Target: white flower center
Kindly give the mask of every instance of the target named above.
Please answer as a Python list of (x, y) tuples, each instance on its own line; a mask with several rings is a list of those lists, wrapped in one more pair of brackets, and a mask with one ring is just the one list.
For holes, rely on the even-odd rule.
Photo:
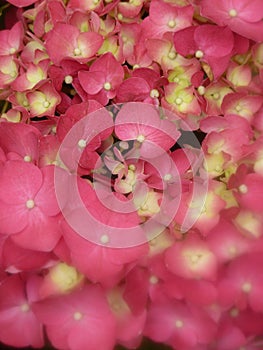
[(199, 86), (197, 90), (199, 94), (200, 96), (201, 94), (201, 96), (205, 94), (205, 87), (201, 85), (202, 86)]
[(245, 184), (241, 184), (243, 185), (240, 185), (238, 189), (240, 193), (245, 194), (248, 192), (248, 189), (246, 185)]
[(73, 77), (70, 75), (66, 75), (68, 76), (65, 76), (64, 80), (66, 84), (71, 84), (73, 80)]
[(159, 97), (159, 93), (157, 89), (152, 89), (150, 92), (151, 99), (152, 98), (158, 98)]
[(233, 308), (230, 312), (231, 317), (235, 318), (236, 317), (239, 315), (239, 310), (237, 308)]
[(152, 275), (149, 280), (151, 284), (155, 285), (156, 284), (160, 281), (159, 280), (157, 276)]
[(236, 9), (233, 9), (229, 10), (229, 13), (230, 17), (236, 17), (237, 16), (237, 12)]
[(75, 48), (73, 52), (75, 56), (80, 56), (81, 54), (81, 50), (79, 48)]
[(126, 36), (122, 36), (122, 39), (125, 44), (128, 40), (128, 38)]
[(198, 49), (195, 53), (195, 57), (198, 58), (202, 58), (204, 55), (203, 51), (199, 50)]
[(16, 52), (16, 48), (12, 47), (13, 48), (10, 48), (9, 52), (10, 54), (14, 54)]
[(139, 141), (141, 143), (145, 141), (145, 136), (141, 134), (137, 136), (137, 141)]
[(100, 237), (100, 241), (102, 244), (106, 244), (109, 243), (109, 239), (110, 240), (108, 235), (105, 234)]
[(179, 98), (176, 98), (175, 102), (177, 105), (181, 105), (183, 102), (182, 98), (178, 97)]
[(252, 288), (252, 287), (251, 283), (247, 282), (243, 284), (242, 287), (242, 291), (246, 293), (250, 293), (250, 292)]
[(30, 309), (30, 307), (28, 303), (23, 303), (25, 304), (22, 304), (20, 308), (22, 312), (28, 312)]
[(168, 58), (172, 60), (176, 58), (176, 53), (172, 51), (171, 50), (168, 54)]
[(184, 325), (183, 321), (181, 320), (176, 320), (175, 324), (176, 328), (182, 328)]
[(26, 206), (28, 209), (33, 209), (35, 205), (35, 203), (33, 199), (29, 199), (28, 201), (27, 199)]
[(176, 26), (176, 22), (173, 20), (169, 20), (168, 24), (167, 22), (168, 27), (173, 28)]
[(172, 175), (168, 173), (169, 174), (165, 174), (164, 179), (164, 181), (170, 181), (172, 179)]
[(118, 20), (122, 20), (123, 19), (123, 15), (120, 13), (119, 12), (117, 16)]
[(220, 98), (220, 94), (218, 93), (214, 93), (213, 95), (213, 99), (216, 100), (218, 100)]
[(240, 112), (242, 109), (243, 108), (239, 105), (238, 104), (235, 108), (237, 112)]
[(46, 101), (43, 102), (43, 107), (46, 108), (48, 108), (50, 106), (50, 102)]
[(76, 321), (77, 321), (81, 320), (83, 316), (82, 313), (81, 313), (77, 311), (78, 312), (75, 312), (73, 316)]
[(25, 156), (24, 157), (24, 161), (27, 162), (31, 162), (32, 159), (31, 156), (27, 155)]
[(111, 90), (111, 86), (112, 87), (110, 82), (105, 82), (103, 86), (106, 91), (107, 91)]
[(78, 142), (79, 149), (80, 148), (85, 148), (87, 144), (85, 140), (84, 139), (80, 139)]

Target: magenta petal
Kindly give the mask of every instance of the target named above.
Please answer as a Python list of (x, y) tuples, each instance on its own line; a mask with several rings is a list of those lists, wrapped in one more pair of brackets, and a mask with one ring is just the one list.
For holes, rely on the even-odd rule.
[(32, 161), (35, 162), (38, 156), (38, 142), (41, 135), (37, 129), (31, 125), (19, 123), (0, 123), (0, 147), (2, 147), (5, 152), (15, 152), (23, 157), (30, 156)]
[(96, 60), (92, 65), (90, 69), (90, 72), (102, 72), (104, 75), (105, 79), (111, 83), (113, 88), (115, 88), (116, 84), (120, 84), (123, 79), (124, 75), (124, 71), (122, 66), (121, 65), (111, 53), (106, 53)]
[(199, 27), (193, 26), (179, 31), (174, 34), (174, 45), (177, 52), (183, 56), (185, 56), (189, 54), (194, 54), (197, 49), (198, 51), (198, 47), (194, 39), (194, 35), (196, 28), (200, 28)]
[(25, 294), (25, 286), (19, 276), (15, 275), (7, 278), (0, 284), (0, 341), (15, 347), (23, 347), (32, 345), (34, 347), (43, 347), (43, 339), (42, 326), (36, 318), (29, 305), (29, 310), (25, 312), (21, 310), (21, 306), (28, 303)]
[(33, 269), (38, 269), (42, 267), (51, 259), (51, 255), (49, 253), (41, 252), (37, 252), (25, 249), (18, 246), (13, 243), (11, 239), (7, 239), (4, 244), (3, 251), (2, 256), (3, 254), (3, 266), (8, 270), (9, 267), (14, 267), (19, 270), (25, 271), (29, 271)]
[(105, 82), (104, 74), (101, 72), (92, 72), (80, 71), (78, 75), (79, 79), (79, 81), (83, 89), (89, 94), (94, 95), (98, 93), (103, 87), (103, 85)]
[(262, 42), (263, 40), (263, 20), (256, 22), (253, 23), (247, 22), (237, 19), (231, 23), (230, 28), (235, 32), (241, 35), (257, 42)]
[(46, 166), (42, 168), (41, 169), (43, 176), (43, 184), (40, 190), (37, 194), (35, 198), (35, 205), (40, 207), (43, 212), (47, 215), (49, 216), (53, 216), (58, 214), (60, 210), (57, 202), (54, 184), (54, 166)]
[(117, 91), (117, 98), (118, 102), (140, 101), (142, 101), (147, 97), (150, 95), (150, 87), (146, 80), (142, 78), (138, 77), (133, 77), (126, 79), (119, 87)]
[(97, 52), (101, 46), (103, 42), (103, 37), (97, 33), (95, 32), (82, 32), (84, 33), (80, 33), (77, 39), (78, 46), (81, 50), (82, 52), (82, 56), (88, 58), (94, 56)]
[(0, 201), (0, 233), (5, 234), (12, 234), (17, 233), (23, 230), (26, 226), (28, 222), (28, 210), (24, 204), (16, 205), (12, 205), (4, 203)]
[(233, 48), (234, 44), (234, 37), (232, 31), (227, 27), (219, 27), (215, 25), (203, 25), (197, 27), (194, 33), (194, 39), (197, 44), (199, 50), (203, 51), (208, 56), (222, 57), (230, 54)]
[(28, 312), (22, 312), (19, 305), (18, 307), (1, 311), (0, 312), (0, 340), (5, 343), (12, 346), (18, 348), (32, 345), (39, 348), (44, 345), (42, 335), (42, 328), (39, 322), (36, 318), (32, 311)]
[(5, 163), (5, 164), (0, 175), (0, 200), (6, 203), (13, 204), (22, 204), (26, 205), (26, 201), (34, 198), (42, 183), (42, 176), (41, 172), (38, 167), (37, 167), (31, 163), (29, 163), (22, 161), (9, 161)]
[(17, 7), (26, 7), (36, 2), (38, 0), (8, 0), (8, 2)]
[(29, 218), (28, 225), (24, 230), (16, 235), (12, 236), (13, 241), (18, 245), (26, 249), (30, 249), (40, 251), (51, 251), (56, 245), (61, 237), (61, 233), (58, 225), (59, 219), (58, 217), (48, 217), (43, 214), (39, 208), (35, 207), (30, 214)]
[(238, 14), (238, 18), (239, 17), (248, 22), (257, 22), (262, 20), (263, 6), (263, 2), (260, 0), (254, 0), (252, 1), (248, 0), (244, 0), (240, 1), (240, 0), (233, 1), (237, 9)]
[(70, 57), (74, 56), (74, 49), (77, 48), (77, 38), (79, 34), (79, 30), (75, 27), (71, 25), (63, 23), (57, 23), (52, 30), (48, 32), (46, 42), (46, 48), (49, 55), (54, 64), (58, 65), (63, 58)]
[(226, 55), (228, 56), (220, 57), (207, 57), (205, 60), (210, 66), (212, 70), (214, 78), (215, 79), (219, 78), (225, 71), (226, 70), (229, 63), (230, 55)]

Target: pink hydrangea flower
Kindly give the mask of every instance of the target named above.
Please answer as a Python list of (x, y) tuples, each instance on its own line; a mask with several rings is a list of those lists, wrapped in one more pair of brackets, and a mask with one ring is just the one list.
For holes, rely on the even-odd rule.
[(262, 19), (263, 5), (260, 0), (251, 1), (247, 0), (225, 0), (220, 2), (207, 0), (201, 0), (200, 4), (201, 10), (202, 15), (212, 20), (220, 26), (228, 25), (231, 30), (243, 36), (256, 41), (263, 41), (263, 28)]
[(67, 58), (71, 58), (83, 63), (86, 62), (95, 55), (102, 44), (103, 40), (101, 36), (97, 33), (93, 32), (80, 32), (75, 26), (68, 24), (60, 23), (56, 23), (53, 29), (47, 34), (46, 43), (46, 48), (49, 55), (54, 64), (59, 65), (62, 59)]
[(110, 52), (103, 55), (92, 64), (88, 72), (84, 71), (80, 71), (78, 75), (80, 83), (84, 90), (96, 100), (103, 105), (107, 105), (108, 101), (116, 96), (116, 90), (123, 80), (124, 76), (124, 71), (121, 65)]
[(2, 169), (0, 180), (0, 203), (1, 209), (0, 230), (2, 234), (11, 234), (14, 241), (22, 247), (42, 251), (48, 251), (52, 250), (60, 238), (61, 234), (58, 224), (58, 220), (56, 216), (59, 212), (59, 208), (56, 199), (53, 180), (54, 174), (54, 167), (48, 166), (40, 169), (31, 163), (23, 161), (7, 161)]
[(209, 64), (212, 70), (215, 79), (217, 79), (226, 69), (228, 65), (234, 45), (234, 36), (230, 29), (226, 27), (220, 27), (210, 24), (206, 24), (201, 26), (192, 26), (175, 33), (174, 36), (174, 44), (177, 52), (184, 56), (189, 55), (193, 55), (200, 60)]
[(0, 341), (11, 346), (18, 347), (22, 347), (31, 346), (40, 348), (44, 346), (43, 328), (41, 323), (37, 318), (32, 308), (33, 304), (37, 298), (37, 294), (36, 289), (32, 283), (28, 282), (27, 286), (18, 274), (4, 278), (1, 282), (0, 289)]
[(87, 348), (91, 350), (96, 350), (100, 348), (107, 350), (112, 350), (115, 344), (116, 328), (115, 319), (109, 308), (104, 292), (100, 286), (86, 285), (85, 287), (70, 294), (46, 299), (40, 302), (34, 304), (33, 309), (37, 316), (46, 327), (47, 334), (53, 345), (58, 348), (65, 348), (75, 350)]

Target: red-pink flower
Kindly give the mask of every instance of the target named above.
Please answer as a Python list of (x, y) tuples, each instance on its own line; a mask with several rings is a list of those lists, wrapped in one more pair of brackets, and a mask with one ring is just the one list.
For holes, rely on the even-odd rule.
[(23, 248), (15, 244), (12, 240), (12, 238), (7, 236), (4, 241), (1, 254), (2, 256), (2, 262), (1, 264), (5, 270), (10, 273), (16, 273), (22, 271), (35, 271), (43, 268), (49, 263), (56, 258), (52, 253), (48, 252), (35, 251), (28, 249)]
[[(167, 119), (161, 119), (161, 118), (157, 110), (151, 105), (143, 103), (127, 103), (120, 111), (117, 116), (115, 123), (115, 134), (122, 140), (136, 140), (140, 145), (140, 151), (142, 156), (151, 157), (162, 154), (174, 145), (180, 134), (175, 125)], [(153, 156), (153, 148), (155, 152)]]
[(167, 83), (167, 79), (163, 77), (153, 70), (149, 68), (139, 68), (132, 72), (131, 77), (123, 81), (119, 87), (117, 91), (117, 95), (116, 100), (118, 102), (141, 102), (150, 103), (155, 105), (159, 105), (159, 99), (162, 95), (161, 87)]
[(88, 72), (84, 71), (80, 71), (78, 76), (81, 85), (84, 90), (96, 100), (103, 105), (107, 105), (108, 101), (116, 96), (116, 90), (123, 80), (124, 76), (124, 71), (121, 65), (110, 52), (103, 55), (92, 64)]
[(23, 27), (21, 22), (17, 22), (10, 30), (1, 30), (0, 33), (0, 55), (13, 55), (17, 53), (22, 50), (23, 44), (23, 38), (24, 32)]
[(248, 305), (256, 312), (262, 312), (263, 308), (263, 302), (261, 297), (261, 293), (263, 286), (263, 278), (261, 269), (262, 265), (262, 256), (261, 252), (256, 253), (252, 252), (241, 256), (232, 261), (226, 268), (219, 283), (219, 298), (220, 304), (228, 307), (235, 306), (242, 310), (246, 309)]
[(239, 230), (234, 226), (232, 222), (225, 219), (222, 217), (217, 226), (212, 229), (207, 239), (208, 245), (215, 255), (220, 263), (223, 263), (231, 261), (241, 255), (250, 251), (252, 247), (252, 242), (241, 234)]
[(196, 235), (191, 235), (186, 237), (185, 241), (178, 242), (167, 250), (165, 253), (165, 260), (167, 268), (172, 272), (177, 275), (186, 278), (202, 278), (210, 280), (215, 280), (217, 272), (217, 259), (213, 252), (209, 248), (208, 244)]
[[(140, 280), (134, 281), (133, 279), (133, 284), (125, 282), (127, 283), (125, 285), (116, 287), (112, 289), (107, 292), (107, 296), (110, 307), (115, 317), (117, 326), (117, 330), (116, 334), (117, 342), (128, 348), (135, 348), (140, 344), (142, 337), (143, 330), (145, 323), (147, 312), (146, 307), (147, 293), (147, 289), (142, 291), (138, 290)], [(135, 298), (134, 297), (130, 303), (129, 296), (136, 293), (136, 304), (134, 307), (133, 302)]]
[(88, 285), (80, 290), (66, 295), (50, 298), (34, 304), (33, 309), (37, 316), (46, 327), (47, 334), (54, 347), (73, 350), (85, 349), (94, 350), (103, 349), (108, 350), (112, 350), (115, 344), (115, 320), (109, 308), (104, 292), (101, 287), (97, 286)]
[(97, 33), (93, 32), (80, 32), (79, 29), (69, 24), (61, 23), (56, 23), (53, 29), (48, 32), (46, 40), (46, 48), (49, 55), (54, 64), (59, 65), (62, 59), (67, 58), (71, 58), (83, 63), (87, 62), (90, 59), (95, 55), (102, 44), (103, 40), (102, 36)]
[(42, 326), (32, 310), (33, 303), (36, 299), (36, 288), (30, 282), (26, 285), (19, 275), (15, 275), (5, 278), (0, 285), (0, 341), (6, 344), (13, 346), (17, 348), (29, 346), (40, 348), (44, 346), (44, 340)]
[(175, 300), (167, 300), (165, 299), (161, 301), (152, 303), (149, 308), (144, 334), (157, 342), (165, 343), (179, 350), (184, 350), (191, 349), (198, 345), (202, 345), (204, 349), (206, 346), (214, 337), (216, 329), (216, 325), (213, 321), (203, 310), (193, 306), (189, 306)]
[[(112, 286), (120, 280), (126, 270), (127, 265), (146, 255), (148, 251), (148, 245), (146, 244), (125, 248), (112, 248), (111, 245), (115, 241), (117, 246), (126, 236), (126, 242), (132, 241), (132, 237), (129, 237), (128, 227), (136, 227), (139, 223), (137, 212), (123, 213), (112, 210), (103, 204), (90, 184), (81, 179), (78, 183), (78, 190), (83, 202), (83, 207), (79, 207), (75, 199), (75, 194), (69, 196), (67, 200), (68, 208), (65, 208), (70, 223), (74, 223), (75, 232), (66, 221), (62, 223), (63, 232), (63, 236), (70, 250), (72, 262), (73, 265), (77, 267), (79, 271), (83, 273), (94, 283), (100, 282), (101, 284)], [(123, 231), (127, 230), (119, 240), (118, 236), (111, 234), (114, 228), (123, 228)], [(124, 206), (127, 199), (123, 196), (119, 204), (121, 209), (122, 202)], [(87, 211), (92, 220), (84, 219)]]
[(15, 153), (22, 159), (26, 162), (31, 162), (36, 163), (38, 160), (38, 145), (40, 137), (40, 132), (34, 127), (30, 125), (21, 123), (0, 123), (0, 147), (4, 150), (6, 154), (11, 153), (9, 152)]
[(189, 27), (175, 33), (174, 36), (174, 44), (177, 52), (183, 56), (192, 55), (204, 62), (208, 63), (212, 69), (214, 79), (217, 79), (226, 69), (228, 65), (234, 45), (234, 36), (230, 29), (226, 27), (219, 27), (215, 25), (207, 24), (200, 26), (195, 26)]
[(235, 114), (245, 118), (249, 121), (251, 121), (255, 113), (259, 110), (263, 103), (263, 97), (260, 95), (256, 95), (248, 94), (244, 92), (240, 93), (230, 93), (225, 96), (223, 100), (222, 107), (222, 112), (225, 114)]
[(162, 1), (157, 1), (155, 0), (150, 2), (149, 15), (143, 22), (142, 26), (144, 34), (147, 38), (161, 38), (167, 32), (175, 32), (187, 27), (188, 27), (192, 24), (192, 20), (194, 9), (192, 5), (186, 6), (178, 6)]
[(60, 238), (61, 234), (58, 224), (58, 219), (57, 215), (59, 211), (54, 189), (54, 169), (51, 165), (40, 169), (31, 163), (23, 161), (7, 161), (2, 169), (0, 180), (0, 232), (4, 234), (13, 234), (12, 238), (19, 246), (29, 249), (33, 249), (41, 251), (48, 251), (52, 250)]
[(263, 188), (263, 176), (259, 174), (255, 173), (247, 173), (247, 169), (243, 166), (242, 166), (237, 170), (236, 174), (231, 177), (229, 182), (229, 186), (231, 189), (235, 188), (236, 190), (234, 193), (241, 207), (256, 213), (262, 213), (263, 207), (263, 193), (259, 189)]
[(230, 29), (239, 34), (250, 39), (257, 41), (263, 41), (263, 27), (262, 18), (263, 8), (263, 4), (261, 0), (225, 0), (221, 1), (213, 0), (201, 0), (200, 4), (201, 8), (201, 14), (206, 17), (212, 20), (220, 26), (228, 25)]
[(53, 116), (55, 112), (56, 106), (60, 103), (61, 99), (60, 95), (57, 93), (52, 84), (49, 80), (48, 82), (47, 82), (43, 85), (38, 88), (38, 89), (28, 92), (26, 96), (28, 100), (28, 104), (27, 106), (29, 109), (31, 116), (35, 116), (39, 117), (44, 116)]

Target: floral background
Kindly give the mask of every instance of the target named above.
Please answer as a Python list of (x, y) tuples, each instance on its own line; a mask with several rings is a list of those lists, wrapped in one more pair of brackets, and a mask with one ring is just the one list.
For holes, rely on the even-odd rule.
[(1, 26), (0, 41), (0, 346), (69, 349), (110, 350), (114, 349), (239, 350), (257, 350), (263, 347), (263, 253), (263, 0), (0, 0)]

